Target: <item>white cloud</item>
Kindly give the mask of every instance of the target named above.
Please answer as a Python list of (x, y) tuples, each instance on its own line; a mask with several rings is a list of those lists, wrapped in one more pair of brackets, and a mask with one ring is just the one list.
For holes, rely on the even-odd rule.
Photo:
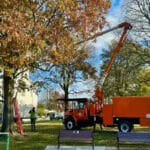
[(96, 53), (100, 53), (99, 52), (102, 48), (106, 48), (114, 38), (115, 38), (113, 33), (109, 33), (102, 36), (103, 37), (99, 37), (98, 36), (97, 41), (94, 45), (96, 48), (98, 52)]

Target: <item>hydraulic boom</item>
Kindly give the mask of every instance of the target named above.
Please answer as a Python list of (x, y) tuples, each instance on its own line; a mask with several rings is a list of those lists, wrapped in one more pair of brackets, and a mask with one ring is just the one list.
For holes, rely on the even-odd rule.
[(111, 58), (108, 63), (104, 71), (104, 73), (100, 80), (99, 84), (96, 89), (95, 91), (95, 95), (99, 102), (100, 101), (102, 104), (103, 96), (102, 87), (105, 80), (108, 75), (108, 74), (115, 59), (120, 50), (124, 43), (126, 39), (126, 35), (128, 30), (132, 29), (132, 28), (131, 24), (127, 23), (128, 22), (124, 22), (115, 27), (111, 29), (105, 31), (101, 33), (99, 33), (96, 35), (95, 35), (96, 37), (104, 34), (110, 32), (119, 28), (123, 28), (123, 31), (118, 43), (116, 47), (113, 51)]

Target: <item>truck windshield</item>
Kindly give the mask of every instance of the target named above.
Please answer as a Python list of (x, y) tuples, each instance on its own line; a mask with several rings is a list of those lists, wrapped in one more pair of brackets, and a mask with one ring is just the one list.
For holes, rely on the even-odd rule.
[(69, 101), (67, 105), (67, 109), (75, 110), (76, 109), (83, 109), (84, 107), (84, 103), (83, 102), (73, 101)]

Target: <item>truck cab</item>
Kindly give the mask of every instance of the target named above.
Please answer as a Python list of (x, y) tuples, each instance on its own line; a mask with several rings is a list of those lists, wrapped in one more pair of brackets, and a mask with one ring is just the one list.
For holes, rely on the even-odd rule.
[(75, 98), (73, 99), (64, 99), (64, 100), (66, 104), (66, 106), (64, 118), (64, 122), (65, 128), (69, 130), (76, 129), (80, 129), (80, 127), (86, 127), (88, 123), (88, 119), (89, 107), (89, 102), (90, 100), (86, 98)]

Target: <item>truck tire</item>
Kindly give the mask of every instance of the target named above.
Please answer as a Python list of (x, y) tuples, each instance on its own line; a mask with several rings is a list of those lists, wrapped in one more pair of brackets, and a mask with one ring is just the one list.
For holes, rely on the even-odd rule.
[(71, 130), (75, 129), (75, 124), (73, 119), (71, 117), (69, 120), (68, 118), (65, 122), (65, 126), (67, 130)]
[(133, 127), (131, 123), (130, 122), (126, 120), (123, 120), (119, 122), (118, 127), (119, 131), (122, 132), (130, 132), (131, 131)]

